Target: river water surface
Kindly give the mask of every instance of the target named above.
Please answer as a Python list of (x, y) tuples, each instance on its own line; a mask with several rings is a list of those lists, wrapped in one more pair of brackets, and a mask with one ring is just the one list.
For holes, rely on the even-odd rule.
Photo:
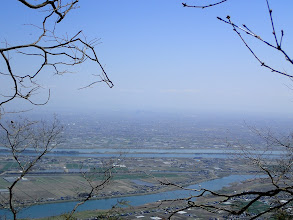
[[(131, 205), (136, 206), (154, 202), (161, 200), (167, 199), (171, 199), (182, 198), (192, 195), (198, 194), (195, 192), (183, 190), (173, 190), (175, 191), (170, 191), (158, 193), (147, 195), (136, 196), (132, 196), (116, 198), (93, 200), (87, 202), (83, 205), (78, 208), (78, 211), (90, 210), (101, 209), (110, 209), (114, 205), (120, 200), (128, 201)], [(77, 202), (64, 202), (60, 203), (44, 204), (31, 206), (20, 211), (17, 218), (37, 218), (53, 216), (62, 214), (68, 212), (72, 210), (76, 203)], [(234, 182), (238, 182), (243, 181), (249, 179), (258, 178), (254, 175), (232, 175), (230, 176), (221, 178), (209, 181), (202, 182), (198, 184), (189, 186), (189, 188), (194, 189), (198, 189), (200, 184), (202, 188), (206, 188), (212, 190), (218, 190)], [(6, 210), (0, 209), (0, 217), (5, 217), (9, 219), (13, 216)]]

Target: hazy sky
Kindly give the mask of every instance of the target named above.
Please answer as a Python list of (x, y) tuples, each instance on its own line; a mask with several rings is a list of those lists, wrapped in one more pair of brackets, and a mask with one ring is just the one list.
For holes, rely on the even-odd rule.
[[(87, 63), (76, 69), (77, 73), (60, 76), (55, 76), (48, 70), (39, 80), (44, 86), (52, 88), (52, 97), (48, 105), (40, 109), (67, 110), (113, 111), (126, 110), (141, 110), (167, 112), (222, 112), (291, 114), (293, 107), (293, 90), (289, 89), (292, 83), (289, 79), (262, 68), (242, 43), (231, 27), (217, 20), (216, 16), (225, 17), (229, 14), (235, 22), (240, 24), (244, 23), (263, 38), (269, 41), (274, 42), (265, 0), (231, 0), (219, 6), (203, 10), (201, 9), (183, 8), (180, 0), (84, 0), (79, 3), (80, 8), (71, 12), (67, 16), (57, 28), (60, 33), (72, 35), (82, 29), (89, 40), (100, 37), (101, 44), (96, 46), (97, 53), (108, 74), (115, 85), (111, 90), (105, 84), (97, 84), (92, 88), (81, 90), (76, 89), (88, 84), (95, 79), (90, 74), (98, 74), (99, 70), (92, 63)], [(17, 1), (4, 0), (1, 7), (0, 20), (0, 39), (2, 48), (4, 40), (12, 45), (30, 41), (36, 38), (33, 27), (22, 24), (41, 24), (41, 12), (29, 10)], [(290, 55), (293, 50), (293, 45), (291, 41), (293, 35), (292, 22), (293, 17), (292, 13), (293, 5), (291, 0), (271, 0), (271, 5), (278, 33), (284, 28), (285, 34), (283, 45)], [(265, 47), (258, 40), (247, 38), (252, 47), (267, 63), (293, 74), (292, 67), (286, 63), (281, 55)], [(25, 60), (17, 60), (16, 69), (25, 69), (29, 63)], [(207, 1), (189, 1), (187, 3), (199, 3)], [(10, 83), (1, 81), (1, 85)]]

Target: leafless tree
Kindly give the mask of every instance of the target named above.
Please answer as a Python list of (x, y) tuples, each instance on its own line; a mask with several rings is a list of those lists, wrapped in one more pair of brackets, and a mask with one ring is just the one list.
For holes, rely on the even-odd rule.
[[(87, 85), (81, 85), (81, 89), (89, 87), (97, 83), (102, 82), (106, 83), (111, 89), (114, 86), (99, 60), (95, 49), (98, 39), (88, 40), (81, 30), (71, 36), (61, 36), (57, 34), (58, 24), (64, 20), (72, 10), (77, 9), (79, 0), (40, 0), (36, 1), (26, 0), (17, 0), (20, 7), (26, 7), (43, 15), (41, 24), (26, 24), (32, 26), (36, 31), (35, 39), (30, 42), (18, 45), (6, 41), (0, 45), (0, 80), (2, 89), (0, 91), (0, 128), (5, 135), (5, 137), (0, 144), (6, 147), (17, 164), (21, 174), (13, 181), (9, 188), (9, 202), (7, 207), (12, 213), (15, 220), (20, 207), (15, 200), (16, 196), (14, 192), (17, 185), (34, 167), (44, 156), (56, 146), (62, 127), (56, 120), (49, 126), (39, 122), (27, 120), (20, 122), (13, 120), (8, 123), (4, 123), (5, 106), (9, 103), (25, 100), (35, 106), (47, 104), (50, 98), (50, 90), (47, 91), (47, 97), (43, 102), (35, 101), (40, 99), (36, 97), (45, 86), (41, 85), (38, 81), (39, 76), (46, 72), (50, 71), (55, 74), (59, 75), (72, 72), (69, 70), (88, 61), (96, 64), (96, 73), (93, 74), (97, 79), (88, 83)], [(105, 178), (101, 183), (94, 182), (84, 174), (83, 174), (91, 189), (87, 196), (73, 209), (68, 218), (76, 211), (76, 208), (91, 198), (95, 192), (106, 185), (111, 177), (111, 167), (104, 172)], [(19, 68), (19, 60), (22, 56), (30, 58), (32, 69)], [(29, 149), (34, 152), (34, 157), (26, 157), (23, 153)], [(8, 83), (4, 87), (3, 82)]]
[[(43, 105), (47, 103), (50, 97), (50, 91), (49, 89), (47, 99), (40, 103), (33, 100), (33, 95), (37, 94), (42, 87), (37, 81), (37, 77), (50, 68), (54, 73), (60, 75), (69, 72), (68, 68), (81, 64), (87, 61), (96, 63), (98, 75), (96, 74), (97, 80), (81, 87), (83, 88), (94, 85), (99, 82), (105, 82), (111, 88), (113, 85), (100, 61), (94, 48), (98, 39), (88, 41), (81, 30), (72, 36), (59, 36), (55, 33), (59, 23), (64, 19), (70, 11), (77, 8), (79, 0), (68, 0), (64, 1), (58, 0), (46, 0), (34, 2), (23, 0), (18, 0), (20, 4), (33, 10), (43, 10), (44, 16), (41, 26), (34, 24), (29, 24), (36, 28), (39, 33), (34, 41), (24, 44), (18, 45), (14, 45), (9, 42), (4, 42), (4, 47), (0, 48), (0, 58), (3, 62), (0, 68), (0, 81), (5, 82), (10, 81), (11, 90), (6, 91), (1, 95), (0, 104), (0, 108), (3, 116), (4, 105), (18, 98), (25, 100), (34, 105)], [(28, 70), (22, 69), (17, 72), (15, 66), (19, 63), (13, 62), (13, 55), (17, 55), (29, 57), (33, 65), (30, 66), (35, 66), (34, 63), (41, 63), (33, 70)]]
[[(227, 15), (226, 18), (216, 17), (221, 21), (231, 26), (233, 30), (238, 36), (254, 57), (260, 64), (262, 66), (270, 70), (271, 72), (280, 74), (288, 77), (293, 79), (293, 74), (288, 73), (280, 69), (275, 68), (270, 64), (266, 64), (254, 51), (248, 44), (246, 39), (242, 35), (242, 33), (252, 37), (274, 50), (279, 51), (280, 55), (285, 58), (285, 60), (289, 62), (289, 64), (293, 65), (293, 61), (290, 57), (287, 51), (284, 49), (282, 44), (284, 36), (284, 30), (280, 30), (280, 38), (278, 36), (274, 22), (273, 15), (273, 11), (270, 6), (269, 0), (263, 0), (267, 8), (269, 17), (269, 21), (271, 25), (272, 33), (274, 38), (273, 42), (263, 39), (261, 36), (244, 24), (242, 25), (235, 24), (232, 20), (231, 16)], [(195, 5), (189, 5), (185, 3), (182, 3), (183, 7), (194, 8), (201, 8), (203, 9), (220, 5), (225, 3), (230, 0), (223, 0), (201, 6)]]
[(77, 208), (85, 203), (89, 200), (93, 198), (94, 194), (95, 195), (101, 190), (108, 184), (112, 177), (112, 169), (115, 167), (111, 166), (106, 166), (103, 172), (104, 177), (102, 181), (95, 181), (96, 176), (99, 175), (100, 177), (100, 173), (93, 172), (89, 173), (83, 172), (82, 174), (87, 183), (90, 188), (89, 192), (86, 192), (84, 198), (74, 206), (70, 213), (64, 215), (65, 219), (67, 219), (68, 220), (73, 218), (73, 214), (77, 211)]
[[(13, 180), (11, 184), (8, 188), (9, 192), (8, 204), (2, 204), (3, 208), (8, 208), (12, 213), (14, 219), (17, 219), (17, 214), (20, 208), (20, 204), (16, 201), (15, 189), (19, 182), (24, 179), (27, 174), (33, 169), (36, 163), (40, 161), (43, 157), (55, 147), (57, 146), (59, 137), (62, 130), (62, 127), (58, 121), (59, 120), (54, 119), (53, 123), (49, 126), (44, 122), (38, 122), (34, 121), (24, 120), (20, 122), (15, 121), (7, 122), (6, 126), (1, 123), (0, 126), (3, 129), (1, 133), (2, 138), (1, 145), (5, 147), (16, 163), (19, 171), (19, 175), (17, 177), (13, 177)], [(28, 149), (36, 155), (32, 157), (24, 154)], [(8, 205), (8, 207), (4, 206)]]
[[(60, 143), (61, 139), (61, 134), (63, 128), (59, 121), (55, 118), (53, 122), (49, 124), (44, 122), (24, 120), (20, 121), (9, 121), (5, 123), (0, 123), (1, 130), (0, 135), (0, 146), (4, 147), (8, 151), (7, 155), (9, 155), (17, 166), (16, 169), (17, 173), (13, 172), (13, 176), (9, 176), (8, 172), (6, 174), (12, 184), (8, 187), (9, 193), (7, 200), (0, 201), (0, 207), (8, 210), (13, 214), (13, 219), (17, 219), (17, 214), (21, 210), (31, 205), (18, 198), (17, 189), (19, 182), (24, 180), (27, 178), (31, 171), (35, 171), (37, 162), (38, 163)], [(112, 169), (114, 168), (113, 163), (106, 163), (102, 169), (87, 171), (80, 171), (82, 176), (86, 181), (86, 185), (84, 189), (76, 191), (80, 195), (81, 195), (79, 200), (71, 211), (67, 214), (62, 215), (62, 218), (67, 219), (72, 219), (74, 214), (77, 210), (77, 208), (85, 203), (99, 193), (102, 189), (106, 187), (112, 178)], [(27, 190), (23, 189), (21, 190), (25, 192)], [(98, 180), (102, 177), (102, 180)]]
[[(198, 193), (187, 198), (183, 198), (176, 200), (186, 202), (182, 209), (178, 210), (170, 215), (169, 219), (178, 212), (192, 208), (200, 208), (213, 213), (218, 213), (223, 212), (229, 215), (238, 216), (244, 214), (249, 219), (253, 219), (282, 210), (287, 209), (286, 215), (292, 215), (292, 211), (288, 207), (292, 207), (293, 199), (293, 178), (292, 180), (293, 171), (292, 167), (293, 163), (293, 133), (286, 137), (280, 138), (269, 132), (265, 134), (255, 129), (252, 130), (265, 141), (268, 149), (281, 149), (284, 153), (279, 159), (270, 159), (257, 155), (250, 151), (243, 151), (242, 156), (260, 169), (267, 177), (270, 183), (269, 189), (243, 191), (239, 193), (225, 193), (217, 192), (207, 189), (194, 189)], [(221, 21), (230, 26), (253, 56), (262, 66), (270, 70), (271, 72), (283, 75), (292, 79), (293, 75), (282, 70), (275, 68), (270, 64), (265, 63), (247, 42), (246, 37), (243, 36), (242, 33), (254, 38), (261, 43), (278, 52), (284, 57), (286, 62), (293, 65), (293, 61), (283, 47), (282, 43), (284, 36), (284, 30), (280, 30), (280, 38), (277, 33), (269, 0), (264, 0), (268, 13), (269, 23), (270, 21), (274, 41), (270, 42), (264, 39), (244, 24), (241, 26), (234, 23), (229, 15), (224, 18), (216, 17)], [(255, 213), (249, 216), (248, 209), (263, 198), (270, 202), (269, 206), (259, 213)], [(205, 5), (190, 5), (182, 2), (183, 7), (192, 8), (199, 8), (203, 9), (218, 6), (230, 0), (223, 0), (221, 1), (210, 2)], [(194, 198), (204, 198), (205, 195), (213, 196), (216, 202), (205, 204), (202, 199), (200, 203), (195, 201)], [(231, 206), (223, 205), (231, 201), (235, 203), (236, 200), (243, 201), (236, 206)], [(169, 182), (161, 182), (162, 184), (175, 186), (187, 190), (191, 190)], [(244, 203), (243, 197), (249, 198), (248, 202)], [(171, 202), (166, 200), (161, 202)], [(281, 200), (280, 198), (286, 198)]]
[[(174, 183), (165, 181), (160, 181), (162, 185), (177, 187), (184, 190), (191, 191), (191, 196), (184, 198), (179, 198), (174, 201), (183, 203), (182, 208), (170, 213), (169, 220), (177, 213), (192, 208), (199, 208), (218, 215), (228, 215), (237, 216), (244, 215), (248, 219), (255, 219), (261, 216), (268, 215), (274, 215), (276, 211), (283, 211), (288, 215), (293, 214), (289, 207), (292, 207), (293, 199), (293, 145), (293, 134), (291, 134), (282, 138), (276, 138), (276, 135), (270, 132), (265, 134), (255, 129), (254, 131), (266, 142), (268, 151), (276, 148), (282, 150), (283, 154), (276, 158), (268, 158), (268, 155), (258, 155), (251, 151), (243, 150), (240, 156), (242, 158), (246, 158), (248, 162), (259, 168), (259, 174), (263, 174), (263, 177), (257, 180), (266, 187), (260, 188), (262, 189), (251, 190), (244, 188), (242, 192), (234, 192), (232, 189), (230, 193), (218, 191), (213, 191), (206, 188), (192, 189), (183, 187)], [(269, 206), (264, 206), (263, 210), (258, 213), (254, 213), (250, 214), (248, 210), (257, 202), (264, 200), (269, 203)], [(162, 204), (168, 203), (175, 200), (162, 200)], [(206, 204), (205, 202), (205, 198), (210, 198)], [(201, 199), (198, 201), (195, 199)]]

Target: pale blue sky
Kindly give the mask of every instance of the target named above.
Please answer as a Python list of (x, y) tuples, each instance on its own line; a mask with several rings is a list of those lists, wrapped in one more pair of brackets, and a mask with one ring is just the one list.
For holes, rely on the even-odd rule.
[[(111, 79), (115, 85), (113, 89), (109, 89), (103, 84), (98, 84), (92, 88), (84, 90), (76, 90), (95, 79), (89, 77), (91, 73), (98, 73), (92, 64), (88, 63), (77, 69), (78, 73), (60, 77), (54, 76), (48, 71), (48, 75), (40, 77), (40, 81), (52, 88), (52, 100), (45, 108), (58, 111), (71, 109), (79, 111), (84, 110), (96, 111), (105, 110), (115, 111), (124, 110), (141, 110), (167, 112), (222, 112), (291, 114), (293, 107), (293, 93), (286, 85), (291, 86), (292, 82), (287, 78), (270, 72), (259, 65), (229, 26), (217, 20), (217, 16), (224, 17), (229, 14), (233, 20), (240, 24), (245, 23), (264, 38), (273, 42), (265, 0), (232, 0), (220, 6), (204, 10), (200, 9), (183, 8), (179, 0), (93, 0), (80, 2), (80, 8), (68, 14), (56, 30), (71, 35), (82, 29), (89, 39), (101, 38), (101, 43), (95, 47), (99, 57)], [(32, 23), (40, 25), (40, 12), (29, 10), (16, 1), (5, 0), (0, 15), (0, 39), (2, 43), (5, 39), (11, 44), (27, 42), (34, 38), (34, 31), (30, 26), (21, 25)], [(289, 52), (293, 51), (291, 39), (293, 35), (292, 31), (293, 5), (290, 0), (270, 0), (278, 32), (282, 27), (285, 31), (284, 46)], [(248, 40), (261, 58), (265, 58), (269, 63), (290, 73), (292, 67), (284, 62), (282, 57), (263, 46), (253, 39)], [(17, 62), (17, 68), (25, 68), (28, 63), (24, 60)], [(202, 1), (188, 1), (188, 3), (199, 3)]]

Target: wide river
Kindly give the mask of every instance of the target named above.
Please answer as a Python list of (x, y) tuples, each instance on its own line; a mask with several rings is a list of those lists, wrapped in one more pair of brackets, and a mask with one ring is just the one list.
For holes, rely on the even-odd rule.
[[(147, 158), (230, 158), (235, 158), (235, 155), (240, 155), (244, 153), (240, 150), (231, 150), (209, 149), (147, 149), (109, 149), (105, 148), (93, 149), (57, 149), (57, 148), (46, 154), (49, 158), (50, 156), (59, 157), (90, 157), (103, 158), (126, 157), (131, 157), (138, 158), (136, 157)], [(256, 150), (250, 152), (250, 154), (261, 155), (267, 158), (277, 158), (285, 154), (283, 151), (254, 151)], [(27, 148), (27, 150), (22, 152), (23, 155), (36, 156), (34, 149)], [(6, 149), (8, 148), (0, 147), (0, 155), (7, 155), (11, 153)]]
[[(148, 195), (134, 196), (115, 198), (92, 200), (87, 202), (83, 205), (78, 208), (78, 211), (90, 210), (101, 209), (110, 209), (113, 205), (117, 204), (117, 200), (123, 200), (127, 201), (132, 205), (136, 206), (145, 204), (155, 202), (159, 200), (181, 198), (196, 194), (198, 193), (184, 190), (176, 190), (174, 191), (170, 191), (152, 194)], [(17, 218), (29, 218), (27, 219), (46, 217), (58, 215), (71, 211), (74, 206), (77, 202), (63, 202), (61, 203), (57, 203), (37, 205), (31, 206), (27, 208), (20, 211)], [(189, 188), (199, 188), (200, 184), (202, 188), (206, 188), (212, 190), (218, 190), (234, 182), (244, 181), (248, 179), (257, 178), (257, 176), (251, 175), (232, 175), (230, 176), (221, 178), (209, 181), (202, 182), (198, 184), (189, 186)], [(0, 209), (0, 219), (4, 218), (11, 219), (11, 215), (9, 211)]]

